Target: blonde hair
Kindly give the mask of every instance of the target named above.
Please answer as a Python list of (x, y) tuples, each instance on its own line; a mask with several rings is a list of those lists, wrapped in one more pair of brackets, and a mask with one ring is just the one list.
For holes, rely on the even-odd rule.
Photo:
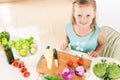
[[(95, 13), (96, 11), (96, 1), (94, 0), (76, 0), (73, 2), (72, 13), (71, 19), (72, 25), (76, 24), (76, 21), (74, 17), (75, 7), (76, 4), (82, 6), (87, 5), (91, 5), (94, 9)], [(91, 26), (92, 29), (92, 27), (95, 28), (96, 24), (96, 15), (93, 19)]]

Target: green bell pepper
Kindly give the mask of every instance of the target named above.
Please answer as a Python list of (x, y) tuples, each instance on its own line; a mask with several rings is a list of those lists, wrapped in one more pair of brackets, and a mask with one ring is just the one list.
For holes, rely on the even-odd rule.
[(5, 31), (4, 31), (0, 33), (0, 43), (2, 40), (2, 38), (6, 38), (8, 42), (10, 39), (10, 33)]

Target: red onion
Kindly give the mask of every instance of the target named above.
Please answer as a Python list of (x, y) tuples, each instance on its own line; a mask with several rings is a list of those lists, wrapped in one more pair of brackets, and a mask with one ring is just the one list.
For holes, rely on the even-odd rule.
[(74, 75), (74, 70), (73, 70), (70, 68), (65, 68), (62, 72), (62, 76), (64, 79), (65, 80), (70, 80), (75, 74)]
[(75, 69), (75, 73), (76, 75), (81, 77), (85, 75), (86, 71), (84, 67), (82, 66), (77, 66)]

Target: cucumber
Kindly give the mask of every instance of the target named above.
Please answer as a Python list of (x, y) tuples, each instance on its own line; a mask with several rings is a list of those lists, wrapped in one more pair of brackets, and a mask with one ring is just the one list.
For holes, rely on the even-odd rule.
[(63, 80), (63, 79), (57, 76), (50, 74), (45, 74), (44, 76), (44, 80)]

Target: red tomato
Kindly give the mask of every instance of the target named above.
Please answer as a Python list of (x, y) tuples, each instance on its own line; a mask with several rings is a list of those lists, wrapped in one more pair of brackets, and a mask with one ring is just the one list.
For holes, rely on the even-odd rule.
[(18, 66), (20, 63), (16, 60), (11, 64), (15, 67), (19, 67)]
[(23, 76), (27, 78), (28, 77), (30, 76), (30, 72), (25, 72), (24, 71)]
[(27, 71), (27, 68), (23, 67), (20, 69), (21, 74), (22, 73), (23, 73)]
[(20, 63), (18, 66), (18, 68), (20, 68), (25, 67), (24, 63)]
[(73, 66), (73, 61), (69, 59), (68, 59), (66, 63), (66, 65), (70, 67)]
[(79, 65), (83, 65), (84, 64), (84, 60), (81, 58), (77, 58), (77, 64)]

